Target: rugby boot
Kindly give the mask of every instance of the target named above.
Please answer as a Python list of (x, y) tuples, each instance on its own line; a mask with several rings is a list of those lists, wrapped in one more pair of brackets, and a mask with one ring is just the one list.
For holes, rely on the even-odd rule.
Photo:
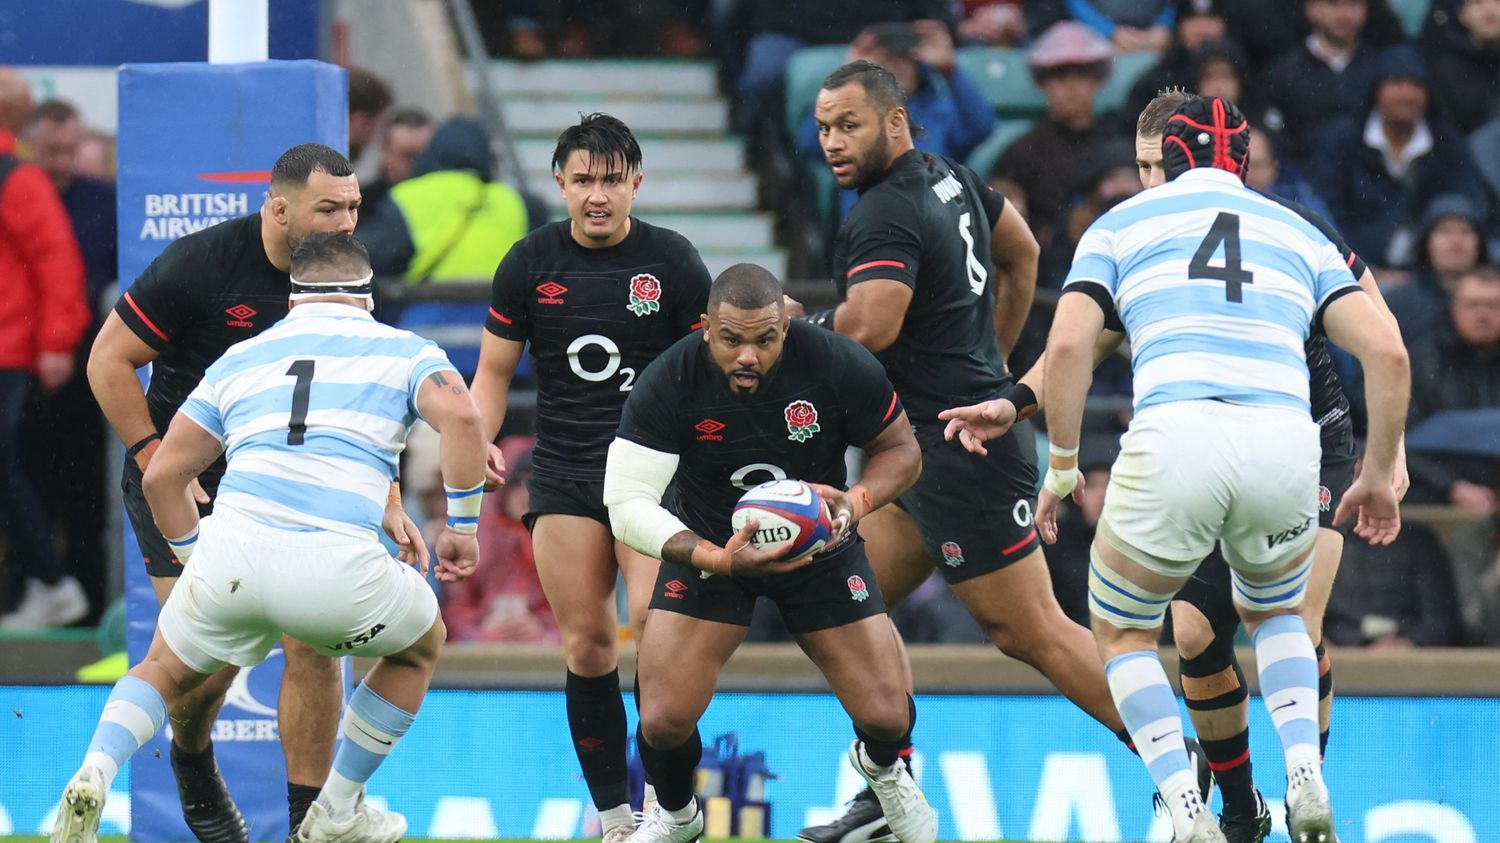
[(1292, 843), (1334, 843), (1333, 817), (1326, 787), (1316, 763), (1302, 763), (1289, 770), (1286, 801), (1288, 834)]
[(291, 838), (297, 843), (397, 843), (408, 829), (405, 818), (399, 813), (382, 811), (367, 803), (362, 793), (351, 817), (341, 822), (332, 819), (324, 802), (319, 800), (313, 802), (301, 824)]
[(1270, 833), (1272, 826), (1272, 819), (1269, 809), (1258, 789), (1254, 791), (1256, 807), (1255, 814), (1230, 814), (1226, 812), (1220, 815), (1219, 822), (1225, 837), (1229, 843), (1262, 843)]
[(695, 813), (692, 819), (685, 823), (678, 824), (668, 812), (657, 804), (630, 835), (627, 839), (628, 843), (691, 843), (701, 838), (704, 830), (704, 816), (694, 797)]
[(185, 822), (188, 828), (201, 843), (249, 843), (248, 825), (233, 800), (215, 760), (208, 771), (182, 770), (178, 765), (178, 751), (174, 745), (169, 753)]
[(889, 843), (896, 840), (885, 820), (883, 810), (873, 790), (866, 787), (850, 800), (843, 815), (826, 824), (805, 828), (797, 834), (796, 839), (809, 843)]
[(102, 773), (96, 767), (86, 766), (78, 771), (66, 786), (50, 836), (50, 843), (95, 843), (100, 819), (106, 796)]
[(850, 763), (865, 780), (878, 799), (891, 832), (902, 843), (934, 843), (937, 835), (937, 816), (909, 773), (905, 764), (898, 761), (890, 767), (873, 774), (869, 770), (875, 766), (869, 759), (861, 742), (857, 739), (851, 743), (849, 753)]

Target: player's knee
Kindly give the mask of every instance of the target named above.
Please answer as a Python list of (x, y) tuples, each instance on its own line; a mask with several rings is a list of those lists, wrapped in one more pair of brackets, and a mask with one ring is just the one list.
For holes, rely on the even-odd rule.
[(1036, 659), (1036, 648), (1031, 636), (1026, 635), (1011, 624), (999, 621), (983, 621), (980, 626), (987, 638), (1004, 654), (1032, 665)]
[(616, 662), (615, 637), (612, 629), (607, 631), (597, 625), (590, 628), (569, 630), (565, 633), (563, 643), (568, 669), (580, 675), (592, 676), (607, 673), (615, 668)]
[(640, 726), (641, 734), (652, 747), (663, 750), (678, 747), (689, 739), (696, 728), (696, 720), (687, 713), (673, 708), (667, 701), (656, 701), (648, 698), (640, 703)]
[(1203, 656), (1215, 642), (1215, 634), (1213, 628), (1202, 615), (1195, 612), (1179, 612), (1174, 608), (1172, 613), (1174, 641), (1179, 655), (1184, 663), (1197, 659)]
[(893, 742), (901, 739), (908, 731), (910, 724), (910, 712), (905, 693), (883, 694), (862, 707), (859, 717), (855, 718), (857, 728), (862, 732), (879, 741)]

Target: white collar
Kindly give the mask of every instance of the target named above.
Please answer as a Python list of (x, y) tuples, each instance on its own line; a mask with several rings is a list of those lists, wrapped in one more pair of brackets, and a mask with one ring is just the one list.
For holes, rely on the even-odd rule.
[(1372, 111), (1367, 119), (1364, 129), (1363, 140), (1366, 145), (1380, 152), (1388, 171), (1397, 178), (1404, 177), (1414, 161), (1434, 148), (1434, 138), (1425, 119), (1418, 122), (1411, 138), (1398, 155), (1387, 138), (1378, 112)]
[(1221, 183), (1241, 187), (1245, 186), (1239, 176), (1222, 169), (1214, 167), (1195, 167), (1179, 175), (1175, 181), (1181, 182), (1185, 180), (1192, 181), (1198, 180)]
[(336, 302), (305, 302), (291, 308), (287, 318), (337, 317), (342, 318), (361, 318), (373, 321), (373, 316), (362, 307)]

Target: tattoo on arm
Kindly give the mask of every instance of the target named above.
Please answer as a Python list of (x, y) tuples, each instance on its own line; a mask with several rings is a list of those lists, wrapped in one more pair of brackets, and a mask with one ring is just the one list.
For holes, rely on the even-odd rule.
[[(449, 386), (449, 378), (442, 372), (435, 372), (429, 376), (428, 380), (433, 383), (436, 387), (441, 388)], [(456, 395), (462, 395), (466, 393), (465, 385), (460, 377), (450, 388), (452, 393)]]

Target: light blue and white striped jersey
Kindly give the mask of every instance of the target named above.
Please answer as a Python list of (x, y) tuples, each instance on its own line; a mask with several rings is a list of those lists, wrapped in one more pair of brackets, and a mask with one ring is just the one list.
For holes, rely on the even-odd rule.
[(1303, 348), (1317, 314), (1328, 301), (1357, 284), (1336, 246), (1298, 214), (1247, 189), (1235, 175), (1216, 169), (1196, 167), (1163, 186), (1140, 193), (1101, 216), (1081, 238), (1065, 286), (1094, 283), (1108, 292), (1132, 345), (1135, 410), (1172, 401), (1215, 399), (1244, 404), (1294, 407), (1309, 413), (1309, 375)]
[(366, 538), (379, 537), (384, 508), (410, 428), (419, 417), (415, 400), (422, 380), (438, 371), (457, 372), (438, 345), (417, 335), (378, 323), (361, 309), (337, 303), (315, 302), (294, 306), (289, 315), (259, 335), (229, 348), (209, 369), (179, 410), (226, 446), (228, 466), (214, 503), (272, 527), (294, 531), (323, 530)]

